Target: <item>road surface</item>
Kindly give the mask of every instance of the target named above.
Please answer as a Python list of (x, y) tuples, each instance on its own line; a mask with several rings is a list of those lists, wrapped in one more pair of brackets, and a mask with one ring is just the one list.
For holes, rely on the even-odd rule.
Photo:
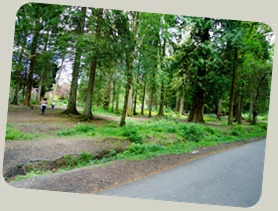
[(149, 199), (168, 201), (227, 206), (238, 207), (249, 207), (254, 205), (259, 201), (262, 189), (263, 169), (264, 164), (265, 140), (253, 142), (237, 148), (194, 161), (150, 177), (139, 180), (132, 183), (121, 186), (114, 189), (98, 193), (104, 195), (126, 197), (132, 198)]

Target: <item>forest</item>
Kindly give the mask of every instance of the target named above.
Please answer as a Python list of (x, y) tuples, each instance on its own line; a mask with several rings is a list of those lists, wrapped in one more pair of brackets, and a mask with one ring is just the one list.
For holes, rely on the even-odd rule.
[[(14, 40), (10, 83), (8, 116), (6, 128), (6, 139), (4, 163), (4, 178), (9, 181), (62, 171), (69, 171), (74, 168), (95, 165), (122, 160), (142, 160), (137, 163), (125, 163), (125, 171), (117, 171), (118, 177), (112, 169), (122, 169), (121, 162), (105, 166), (116, 185), (123, 183), (116, 178), (124, 178), (128, 180), (139, 178), (133, 165), (140, 165), (140, 175), (145, 176), (157, 172), (157, 162), (161, 163), (160, 169), (166, 169), (179, 164), (187, 159), (200, 157), (266, 137), (271, 83), (274, 46), (274, 33), (270, 26), (264, 23), (235, 20), (228, 20), (170, 14), (164, 14), (97, 8), (32, 3), (28, 3), (19, 8), (15, 21)], [(41, 104), (44, 98), (48, 100), (45, 114), (41, 116)], [(107, 181), (106, 186), (96, 188), (106, 188), (113, 183)], [(51, 104), (55, 100), (55, 108), (51, 109)]]
[[(118, 125), (125, 126), (127, 116), (165, 117), (165, 112), (173, 112), (178, 115), (188, 116), (185, 121), (195, 123), (205, 123), (204, 114), (210, 114), (220, 119), (226, 116), (228, 125), (235, 123), (241, 124), (243, 120), (256, 124), (258, 114), (267, 115), (268, 111), (270, 94), (273, 48), (273, 31), (269, 26), (263, 23), (233, 20), (225, 20), (177, 15), (113, 10), (107, 9), (28, 3), (19, 9), (16, 17), (10, 88), (10, 103), (16, 105), (21, 104), (28, 107), (40, 103), (45, 96), (50, 100), (62, 101), (67, 105), (63, 113), (77, 115), (84, 121), (94, 120), (93, 108), (97, 107), (122, 116)], [(64, 82), (65, 75), (70, 75), (70, 81)]]

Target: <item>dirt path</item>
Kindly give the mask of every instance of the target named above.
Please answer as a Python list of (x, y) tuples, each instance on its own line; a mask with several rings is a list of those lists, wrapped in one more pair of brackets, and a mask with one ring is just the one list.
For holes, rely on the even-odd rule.
[(12, 186), (21, 188), (45, 190), (80, 193), (89, 193), (93, 194), (125, 184), (139, 179), (145, 177), (156, 174), (174, 167), (191, 161), (197, 159), (205, 157), (215, 153), (241, 146), (250, 142), (236, 142), (229, 144), (224, 144), (217, 146), (203, 148), (198, 150), (198, 152), (184, 154), (182, 155), (168, 155), (155, 158), (150, 160), (138, 161), (118, 161), (112, 162), (106, 165), (101, 165), (72, 170), (67, 172), (59, 173), (43, 176), (39, 176), (20, 181), (13, 181), (9, 183)]
[(9, 178), (15, 176), (19, 174), (21, 166), (26, 166), (32, 163), (42, 161), (53, 161), (61, 159), (64, 155), (72, 155), (74, 156), (86, 151), (87, 153), (95, 154), (109, 151), (113, 149), (117, 149), (121, 151), (127, 147), (127, 142), (121, 140), (105, 138), (75, 138), (59, 139), (45, 139), (37, 141), (25, 142), (22, 141), (8, 142), (5, 145), (4, 161), (3, 174), (5, 178)]

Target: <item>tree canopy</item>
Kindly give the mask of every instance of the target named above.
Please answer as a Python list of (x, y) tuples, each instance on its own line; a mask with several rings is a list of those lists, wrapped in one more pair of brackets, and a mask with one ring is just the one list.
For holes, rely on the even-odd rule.
[[(82, 119), (90, 120), (94, 119), (92, 107), (97, 106), (116, 113), (121, 113), (120, 127), (125, 125), (126, 116), (145, 115), (150, 118), (154, 116), (164, 117), (164, 109), (173, 110), (181, 115), (188, 114), (187, 122), (204, 123), (204, 113), (213, 113), (219, 118), (224, 115), (228, 115), (228, 124), (235, 122), (241, 124), (244, 112), (249, 115), (247, 120), (255, 124), (258, 113), (268, 113), (273, 50), (272, 36), (273, 32), (269, 26), (263, 23), (254, 22), (193, 17), (179, 15), (159, 14), (131, 11), (124, 11), (96, 8), (28, 3), (18, 10), (15, 26), (13, 62), (11, 77), (11, 103), (17, 104), (21, 103), (27, 106), (40, 101), (46, 94), (53, 99), (65, 98), (57, 93), (58, 87), (63, 87), (62, 72), (67, 72), (71, 77), (70, 89), (65, 113), (74, 114), (80, 114), (77, 108), (78, 103), (83, 105)], [(66, 60), (70, 61), (65, 65), (69, 68), (64, 68)], [(36, 96), (31, 96), (35, 89)]]

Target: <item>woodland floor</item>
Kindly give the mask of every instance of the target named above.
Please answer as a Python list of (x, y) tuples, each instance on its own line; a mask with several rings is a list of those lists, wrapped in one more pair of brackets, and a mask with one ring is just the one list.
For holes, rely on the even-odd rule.
[[(55, 172), (55, 168), (52, 169), (53, 173), (45, 176), (38, 176), (19, 181), (13, 181), (13, 176), (18, 175), (18, 165), (24, 166), (33, 162), (58, 160), (65, 155), (77, 155), (85, 151), (92, 153), (99, 153), (117, 148), (119, 151), (124, 150), (127, 146), (129, 142), (113, 138), (80, 137), (58, 138), (52, 135), (59, 130), (74, 127), (77, 123), (75, 118), (65, 115), (61, 115), (62, 108), (57, 108), (53, 110), (47, 108), (45, 116), (40, 114), (40, 108), (35, 106), (34, 109), (26, 108), (19, 106), (9, 106), (7, 122), (13, 124), (18, 130), (35, 134), (40, 134), (43, 138), (36, 140), (28, 141), (24, 140), (6, 141), (4, 159), (3, 174), (7, 179), (8, 184), (17, 187), (67, 192), (88, 193), (95, 193), (115, 187), (148, 176), (153, 175), (179, 165), (216, 153), (246, 144), (250, 142), (248, 141), (237, 142), (215, 146), (201, 148), (194, 152), (180, 155), (165, 155), (148, 160), (138, 161), (124, 161), (120, 160), (98, 165), (76, 169), (61, 173)], [(111, 121), (119, 121), (119, 117), (103, 116), (94, 116), (98, 119), (89, 123), (98, 126), (104, 125)], [(148, 119), (143, 117), (133, 118), (137, 121), (144, 121)], [(250, 141), (257, 141), (256, 138)]]

